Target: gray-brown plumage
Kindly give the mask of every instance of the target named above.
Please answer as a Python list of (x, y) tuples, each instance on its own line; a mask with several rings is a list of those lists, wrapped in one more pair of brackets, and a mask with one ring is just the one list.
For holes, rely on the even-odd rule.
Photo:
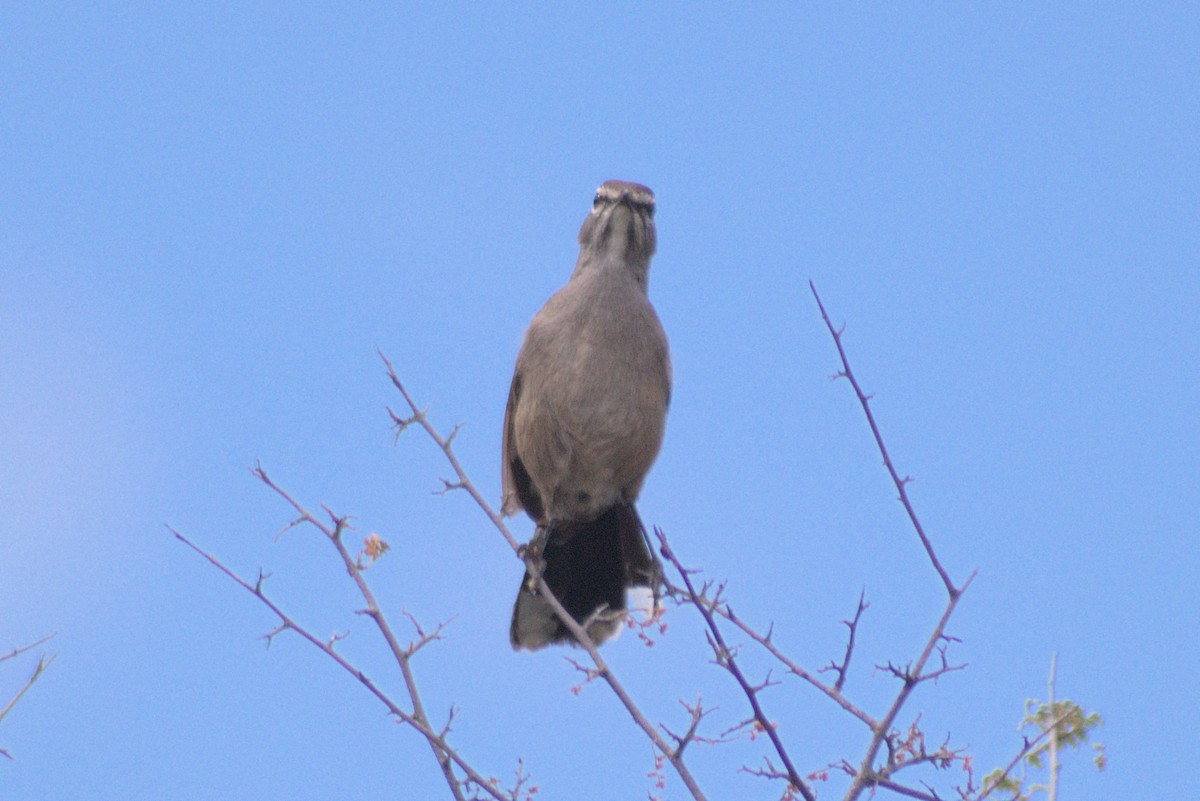
[[(655, 251), (654, 196), (649, 187), (612, 179), (601, 186), (579, 233), (580, 252), (573, 274), (532, 319), (517, 359), (505, 415), (502, 464), (503, 512), (510, 515), (523, 508), (538, 525), (530, 546), (540, 552), (544, 577), (553, 594), (579, 623), (590, 621), (589, 635), (598, 642), (612, 635), (621, 624), (627, 586), (658, 586), (659, 567), (649, 548), (634, 503), (662, 442), (671, 382), (667, 340), (647, 295), (649, 260)], [(536, 588), (527, 571), (518, 593), (510, 633), (513, 648), (536, 649), (548, 643), (574, 640)]]

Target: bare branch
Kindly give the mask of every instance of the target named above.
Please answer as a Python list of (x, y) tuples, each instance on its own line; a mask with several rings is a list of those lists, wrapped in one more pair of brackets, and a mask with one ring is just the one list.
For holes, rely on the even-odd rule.
[(941, 801), (941, 797), (927, 787), (927, 791), (920, 791), (886, 778), (877, 778), (872, 781), (875, 786), (882, 787), (898, 794), (923, 801)]
[(873, 727), (873, 735), (865, 754), (844, 797), (848, 801), (856, 798), (868, 786), (877, 786), (881, 777), (876, 774), (873, 766), (879, 749), (891, 732), (896, 717), (916, 686), (924, 680), (935, 679), (944, 673), (958, 668), (948, 666), (942, 649), (942, 667), (925, 674), (925, 666), (932, 653), (946, 637), (945, 628), (962, 594), (970, 584), (977, 572), (973, 572), (961, 586), (956, 586), (939, 559), (910, 501), (906, 487), (911, 478), (899, 476), (870, 407), (870, 396), (864, 393), (853, 372), (842, 342), (843, 329), (835, 328), (821, 300), (814, 283), (810, 281), (809, 285), (822, 317), (837, 349), (842, 365), (837, 377), (845, 377), (850, 383), (861, 406), (884, 464), (897, 490), (899, 498), (931, 564), (939, 576), (948, 596), (946, 605), (930, 636), (916, 660), (905, 670), (890, 668), (893, 673), (902, 679), (902, 684), (886, 714)]
[[(525, 770), (523, 760), (519, 758), (515, 772), (515, 777), (513, 786), (508, 795), (513, 801), (517, 801), (521, 796), (522, 789), (526, 783), (530, 780), (530, 776)], [(526, 799), (532, 799), (537, 790), (537, 787), (531, 787), (527, 792)]]
[(943, 611), (924, 647), (912, 666), (898, 674), (902, 681), (901, 687), (884, 717), (873, 727), (873, 735), (855, 778), (844, 797), (848, 801), (857, 797), (865, 787), (871, 784), (874, 773), (873, 766), (880, 747), (883, 743), (901, 709), (919, 683), (918, 678), (922, 675), (925, 665), (936, 646), (941, 640), (947, 623), (954, 610), (961, 595), (973, 580), (974, 571), (958, 591), (949, 598)]
[[(707, 605), (714, 612), (727, 620), (764, 648), (793, 674), (820, 691), (867, 726), (873, 728), (877, 721), (843, 695), (840, 690), (824, 683), (809, 671), (782, 652), (772, 639), (773, 624), (766, 634), (762, 634), (735, 613), (728, 605), (706, 599), (710, 583), (704, 583), (699, 590), (699, 600)], [(694, 599), (690, 598), (686, 589), (669, 583), (667, 588), (671, 594), (683, 597), (687, 603), (695, 603)], [(675, 556), (673, 550), (667, 550), (671, 555), (666, 557), (677, 571), (684, 571), (690, 575), (696, 573), (694, 569), (684, 568)]]
[(727, 645), (718, 625), (713, 609), (719, 602), (716, 597), (710, 601), (703, 599), (691, 580), (691, 571), (684, 569), (670, 547), (662, 530), (655, 526), (654, 531), (659, 541), (661, 553), (676, 569), (686, 588), (685, 593), (693, 605), (701, 614), (707, 626), (707, 636), (716, 658), (716, 662), (734, 677), (750, 705), (755, 719), (769, 738), (776, 753), (784, 766), (788, 783), (808, 801), (815, 801), (815, 794), (796, 769), (776, 729), (775, 723), (768, 718), (758, 698), (759, 691), (767, 685), (754, 686), (747, 679), (737, 662), (734, 650)]
[(696, 704), (689, 704), (680, 698), (679, 702), (689, 714), (689, 725), (685, 732), (681, 735), (676, 734), (664, 725), (660, 724), (661, 729), (670, 736), (676, 743), (676, 751), (681, 754), (690, 742), (697, 741), (713, 744), (726, 741), (722, 738), (708, 738), (698, 736), (698, 728), (701, 720), (715, 710), (707, 710), (703, 708), (701, 699), (698, 695)]
[(982, 792), (972, 800), (974, 801), (984, 801), (994, 790), (998, 788), (1024, 758), (1035, 750), (1056, 731), (1061, 724), (1074, 713), (1068, 711), (1052, 721), (1033, 738), (1025, 738), (1022, 748), (1016, 753), (995, 779), (982, 788)]
[[(442, 639), (442, 632), (458, 615), (454, 615), (437, 624), (432, 631), (427, 632), (413, 615), (405, 609), (401, 609), (402, 614), (410, 621), (418, 636), (416, 640), (410, 641), (404, 649), (405, 656), (411, 656), (430, 642)], [(369, 614), (368, 610), (360, 610), (359, 614)]]
[(725, 605), (714, 606), (714, 611), (724, 617), (765, 648), (770, 654), (787, 667), (788, 671), (808, 683), (834, 701), (842, 708), (870, 727), (875, 727), (876, 720), (848, 699), (838, 688), (826, 684), (781, 651), (770, 638), (770, 634), (762, 635)]
[(42, 644), (48, 641), (54, 637), (56, 633), (51, 633), (23, 646), (15, 647), (8, 653), (0, 656), (0, 662), (13, 658)]
[[(402, 647), (381, 610), (355, 559), (346, 547), (341, 535), (348, 527), (348, 517), (337, 515), (327, 507), (321, 507), (333, 524), (332, 529), (315, 518), (308, 510), (274, 482), (259, 464), (250, 471), (294, 508), (299, 515), (298, 519), (309, 523), (321, 531), (334, 547), (366, 603), (366, 608), (362, 613), (372, 618), (388, 646), (401, 672), (413, 709), (412, 716), (428, 729), (428, 719), (425, 713), (416, 681), (409, 662), (410, 653)], [(461, 798), (461, 792), (451, 766), (449, 755), (441, 751), (435, 742), (429, 741), (448, 784), (453, 788), (456, 798)]]
[(822, 317), (833, 339), (844, 367), (837, 377), (846, 377), (853, 388), (863, 410), (884, 463), (897, 489), (901, 501), (933, 567), (937, 572), (951, 598), (955, 598), (965, 589), (965, 585), (961, 588), (956, 587), (935, 553), (931, 542), (923, 528), (908, 497), (906, 486), (911, 479), (907, 477), (901, 478), (894, 466), (870, 407), (870, 397), (863, 392), (849, 364), (842, 342), (843, 329), (837, 329), (833, 326), (813, 283), (809, 281), (810, 288), (817, 303)]
[[(32, 673), (11, 697), (0, 711), (0, 721), (13, 709), (16, 704), (33, 685), (58, 655), (54, 653), (48, 657), (43, 653), (39, 657)], [(11, 659), (44, 643), (56, 635), (52, 633), (25, 645), (13, 648), (10, 652), (0, 657), (0, 662)], [(5, 749), (0, 749), (0, 755), (11, 760), (12, 756)]]
[(476, 503), (506, 540), (514, 552), (520, 555), (521, 545), (508, 529), (501, 516), (476, 489), (463, 469), (454, 452), (451, 444), (456, 428), (449, 437), (443, 437), (428, 421), (425, 409), (418, 408), (413, 399), (398, 377), (391, 362), (381, 351), (376, 351), (386, 366), (387, 374), (394, 387), (400, 392), (411, 412), (411, 416), (404, 419), (388, 408), (388, 412), (394, 424), (396, 437), (412, 423), (417, 423), (440, 448), (457, 476), (458, 480), (452, 483), (442, 479), (447, 488), (452, 486), (467, 491)]
[[(4, 718), (26, 692), (38, 679), (47, 667), (58, 657), (56, 653), (47, 658), (43, 653), (39, 658), (31, 675), (13, 695), (0, 711), (0, 719)], [(37, 642), (45, 642), (49, 636)], [(27, 650), (26, 647), (20, 650)], [(5, 756), (9, 755), (3, 752)]]
[[(173, 535), (269, 608), (281, 622), (268, 636), (268, 641), (280, 632), (290, 629), (324, 653), (358, 681), (387, 708), (388, 712), (423, 736), (430, 745), (454, 797), (459, 801), (465, 801), (460, 780), (454, 774), (452, 764), (462, 770), (470, 783), (477, 785), (497, 801), (507, 801), (504, 795), (498, 791), (431, 727), (417, 696), (411, 694), (416, 688), (405, 656), (396, 645), (393, 651), (402, 667), (413, 705), (413, 713), (406, 712), (370, 678), (335, 649), (332, 641), (324, 641), (298, 623), (264, 593), (262, 587), (262, 573), (254, 585), (242, 578), (213, 555), (204, 551), (180, 532), (168, 526)], [(258, 467), (256, 472), (262, 480), (291, 502), (303, 519), (320, 529), (336, 544), (341, 545), (334, 533), (341, 527), (330, 529), (314, 519), (282, 490), (277, 488)], [(342, 546), (347, 561), (353, 566), (353, 562)], [(394, 636), (388, 645), (395, 642)]]
[(841, 691), (845, 682), (855, 643), (857, 628), (863, 612), (871, 605), (865, 601), (865, 588), (860, 593), (857, 609), (852, 619), (848, 621), (844, 620), (841, 622), (848, 627), (848, 637), (845, 652), (841, 663), (830, 662), (822, 671), (828, 670), (836, 672), (837, 678), (833, 686), (836, 691)]

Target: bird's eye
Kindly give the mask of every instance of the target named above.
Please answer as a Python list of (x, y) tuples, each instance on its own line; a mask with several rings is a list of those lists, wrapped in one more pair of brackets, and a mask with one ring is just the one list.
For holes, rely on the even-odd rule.
[(655, 213), (656, 207), (654, 203), (648, 203), (646, 207), (647, 214), (650, 219), (653, 219)]
[(598, 208), (603, 202), (601, 194), (597, 193), (594, 198), (593, 205), (593, 209)]

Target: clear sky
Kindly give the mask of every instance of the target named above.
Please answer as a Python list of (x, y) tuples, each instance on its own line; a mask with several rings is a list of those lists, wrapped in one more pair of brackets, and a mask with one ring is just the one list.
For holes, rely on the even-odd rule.
[[(522, 566), (465, 494), (432, 495), (448, 468), (418, 431), (393, 443), (384, 406), (399, 404), (374, 351), (383, 349), (442, 430), (462, 422), (457, 451), (478, 486), (497, 499), (500, 426), (512, 364), (526, 321), (573, 267), (576, 232), (602, 179), (636, 179), (657, 192), (659, 247), (649, 286), (672, 345), (676, 381), (665, 446), (640, 499), (644, 519), (665, 529), (686, 562), (727, 583), (730, 600), (810, 669), (835, 658), (860, 589), (870, 599), (847, 692), (878, 713), (894, 687), (872, 664), (911, 659), (942, 608), (939, 586), (903, 516), (847, 383), (828, 381), (838, 362), (806, 285), (815, 281), (844, 338), (920, 514), (956, 579), (980, 568), (949, 629), (968, 668), (918, 692), (901, 723), (920, 710), (931, 740), (971, 746), (984, 770), (1008, 760), (1026, 697), (1043, 697), (1051, 653), (1058, 652), (1058, 692), (1102, 713), (1110, 767), (1098, 775), (1083, 754), (1068, 761), (1064, 798), (1177, 797), (1193, 752), (1200, 631), (1200, 270), (1200, 16), (1191, 5), (658, 4), (362, 4), (322, 9), (305, 4), (5, 4), (0, 28), (0, 653), (53, 631), (57, 661), (0, 727), (0, 797), (16, 799), (441, 798), (446, 790), (421, 739), (391, 722), (360, 686), (296, 637), (256, 640), (274, 625), (267, 610), (168, 535), (169, 522), (248, 576), (270, 570), (269, 591), (320, 635), (349, 630), (343, 649), (397, 694), (402, 688), (330, 547), (302, 529), (273, 541), (290, 510), (246, 473), (257, 460), (303, 502), (355, 515), (360, 536), (376, 530), (394, 550), (367, 574), (399, 626), (403, 608), (427, 624), (455, 619), (415, 665), (432, 713), (458, 708), (452, 739), (481, 770), (507, 780), (521, 756), (547, 799), (646, 797), (651, 749), (603, 686), (570, 692), (579, 679), (560, 651), (513, 653), (506, 628)], [(680, 697), (717, 706), (710, 734), (746, 716), (744, 703), (708, 657), (695, 616), (680, 608), (653, 649), (626, 635), (604, 651), (652, 719), (681, 727)], [(802, 771), (861, 755), (866, 733), (810, 688), (787, 679), (764, 698)], [(775, 798), (776, 789), (735, 770), (764, 754), (761, 741), (694, 750), (690, 756), (711, 798)], [(20, 686), (32, 661), (0, 663), (0, 697)]]

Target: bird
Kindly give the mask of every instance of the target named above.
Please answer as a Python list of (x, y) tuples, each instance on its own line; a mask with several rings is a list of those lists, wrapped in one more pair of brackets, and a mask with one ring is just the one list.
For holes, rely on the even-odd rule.
[(550, 297), (530, 321), (518, 353), (506, 407), (502, 435), (502, 513), (509, 516), (523, 509), (537, 526), (524, 552), (527, 568), (515, 601), (510, 631), (512, 648), (535, 650), (552, 643), (579, 644), (543, 596), (529, 563), (533, 559), (552, 594), (597, 645), (614, 635), (624, 619), (627, 587), (647, 586), (657, 595), (662, 573), (635, 505), (646, 475), (660, 451), (672, 386), (668, 340), (648, 296), (649, 261), (656, 251), (655, 194), (646, 185), (610, 179), (599, 187), (578, 235), (579, 255), (568, 281)]

